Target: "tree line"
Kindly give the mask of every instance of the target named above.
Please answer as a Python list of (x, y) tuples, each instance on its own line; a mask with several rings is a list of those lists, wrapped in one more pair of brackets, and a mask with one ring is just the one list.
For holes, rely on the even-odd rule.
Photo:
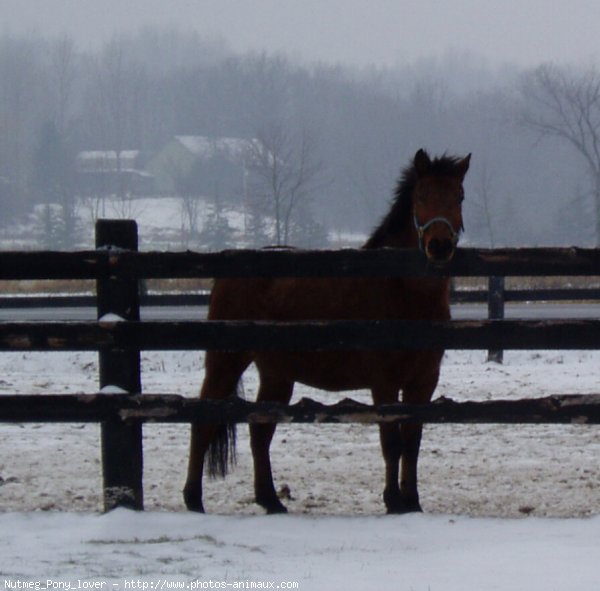
[[(152, 155), (176, 135), (247, 139), (252, 153), (249, 182), (243, 203), (219, 190), (219, 179), (210, 181), (215, 190), (203, 189), (213, 201), (213, 217), (206, 225), (215, 240), (229, 233), (221, 209), (245, 206), (254, 243), (325, 245), (328, 230), (368, 233), (386, 209), (398, 176), (416, 149), (423, 147), (434, 153), (473, 154), (465, 204), (466, 236), (471, 245), (600, 245), (600, 73), (594, 66), (568, 68), (547, 64), (528, 70), (494, 68), (471, 55), (448, 55), (396, 69), (356, 69), (326, 64), (298, 64), (281, 55), (232, 53), (224, 43), (180, 30), (148, 30), (114, 38), (95, 52), (82, 51), (70, 37), (46, 39), (5, 34), (0, 37), (0, 223), (8, 226), (43, 204), (48, 233), (56, 233), (65, 247), (75, 234), (74, 204), (80, 196), (75, 176), (75, 156), (83, 150), (135, 150)], [(190, 233), (198, 230), (193, 227), (195, 199), (211, 177), (201, 164), (179, 181), (178, 192), (187, 203)]]

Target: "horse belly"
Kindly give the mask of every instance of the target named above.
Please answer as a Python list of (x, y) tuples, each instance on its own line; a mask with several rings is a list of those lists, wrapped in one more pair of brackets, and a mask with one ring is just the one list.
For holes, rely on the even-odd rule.
[[(404, 280), (348, 278), (315, 278), (285, 279), (220, 279), (214, 284), (209, 312), (209, 320), (247, 320), (264, 321), (361, 320), (395, 318), (431, 319), (444, 320), (449, 318), (446, 284), (410, 283)], [(401, 389), (404, 385), (427, 375), (438, 376), (441, 352), (394, 351), (260, 352), (248, 352), (249, 358), (256, 363), (261, 375), (274, 381), (299, 382), (316, 388), (333, 391), (380, 388)]]
[[(297, 382), (316, 388), (331, 391), (339, 391), (363, 389), (371, 389), (379, 385), (388, 385), (397, 391), (414, 378), (415, 355), (408, 352), (327, 352), (302, 353), (270, 352), (256, 354), (255, 361), (260, 373), (276, 376), (286, 381)], [(430, 364), (432, 371), (437, 371), (439, 364), (434, 358)]]

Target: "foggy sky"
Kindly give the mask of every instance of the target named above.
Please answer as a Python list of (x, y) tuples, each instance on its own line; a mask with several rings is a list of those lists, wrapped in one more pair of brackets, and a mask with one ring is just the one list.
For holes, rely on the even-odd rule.
[(497, 63), (506, 62), (532, 66), (543, 61), (579, 62), (597, 58), (600, 52), (598, 29), (600, 22), (600, 2), (596, 0), (571, 0), (567, 2), (553, 2), (549, 0), (423, 0), (414, 1), (390, 0), (0, 0), (0, 32), (54, 35), (66, 33), (74, 37), (82, 49), (94, 48), (115, 33), (137, 30), (146, 25), (191, 27), (206, 35), (224, 38), (232, 49), (238, 51), (256, 50), (281, 51), (293, 57), (309, 61), (338, 62), (360, 65), (402, 65), (423, 58), (435, 57), (449, 50), (474, 53)]

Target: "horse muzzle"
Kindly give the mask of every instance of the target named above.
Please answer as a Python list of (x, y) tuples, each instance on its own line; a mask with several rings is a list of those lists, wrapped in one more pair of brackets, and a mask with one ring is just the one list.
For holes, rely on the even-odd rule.
[(425, 247), (425, 253), (429, 261), (438, 264), (449, 262), (453, 258), (456, 248), (456, 242), (451, 239), (439, 239), (434, 237), (429, 240)]
[[(448, 219), (444, 217), (435, 217), (421, 226), (414, 215), (414, 222), (418, 235), (419, 243), (419, 247), (426, 255), (429, 261), (438, 264), (442, 264), (450, 261), (454, 255), (459, 238), (459, 232), (456, 231)], [(441, 225), (443, 232), (432, 236), (427, 240), (426, 232), (435, 224)]]

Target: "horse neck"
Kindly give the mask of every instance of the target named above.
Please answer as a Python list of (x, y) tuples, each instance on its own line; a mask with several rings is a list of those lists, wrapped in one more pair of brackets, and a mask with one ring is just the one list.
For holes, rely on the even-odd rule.
[(401, 248), (416, 249), (419, 247), (419, 243), (417, 231), (412, 223), (409, 223), (405, 229), (402, 232), (391, 234), (383, 239), (383, 247)]
[(414, 226), (412, 214), (405, 217), (399, 228), (397, 225), (392, 231), (391, 227), (396, 224), (391, 221), (391, 213), (381, 222), (381, 224), (373, 233), (362, 248), (418, 248), (418, 234)]
[[(439, 319), (446, 319), (450, 317), (450, 277), (398, 277), (389, 279), (389, 289), (393, 292), (398, 292), (397, 296), (393, 295), (392, 300), (399, 302), (399, 306), (404, 306), (407, 299), (407, 295), (410, 294), (410, 300), (414, 305), (414, 311), (417, 316), (422, 314), (424, 318), (435, 317)], [(419, 245), (418, 235), (411, 218), (404, 231), (386, 236), (383, 241), (382, 246), (392, 248), (404, 248), (417, 249)], [(407, 315), (404, 308), (397, 312), (403, 316)]]

